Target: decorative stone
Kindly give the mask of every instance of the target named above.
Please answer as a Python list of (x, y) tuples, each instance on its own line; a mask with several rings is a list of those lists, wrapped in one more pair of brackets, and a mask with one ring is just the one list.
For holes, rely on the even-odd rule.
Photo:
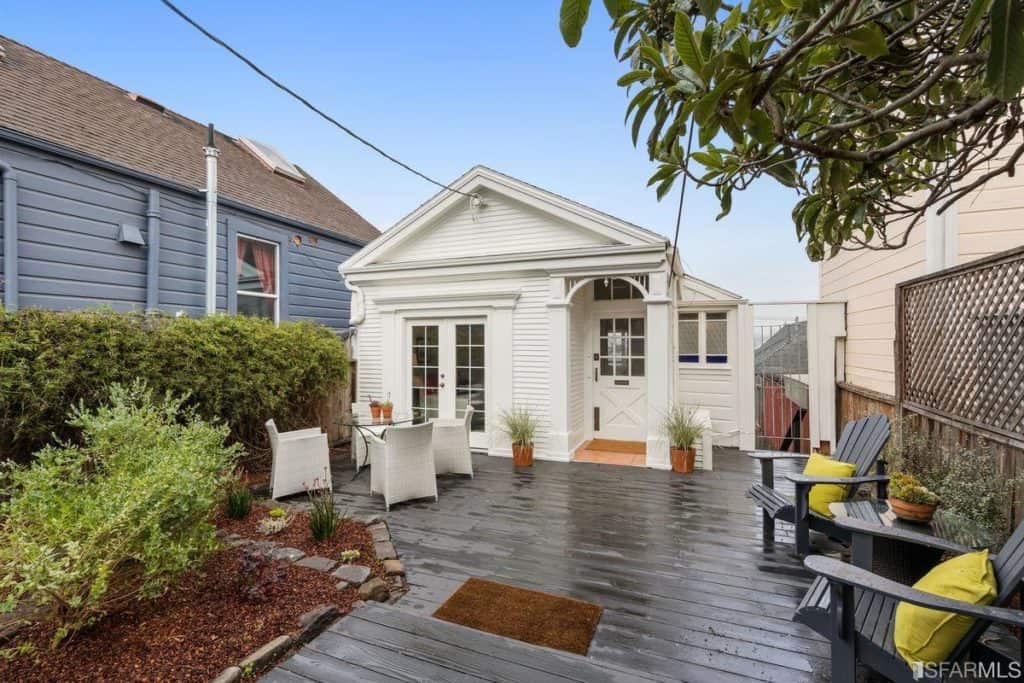
[(226, 530), (222, 529), (216, 529), (215, 533), (215, 537), (219, 539), (224, 539), (227, 535), (228, 537), (228, 533)]
[(389, 541), (385, 541), (383, 542), (376, 542), (374, 545), (375, 551), (377, 558), (382, 560), (389, 559), (397, 559), (397, 553), (393, 544)]
[(231, 533), (227, 533), (223, 538), (225, 543), (231, 546), (239, 546), (248, 544), (250, 541), (242, 537), (237, 534)]
[(340, 616), (340, 612), (336, 606), (332, 604), (324, 604), (305, 613), (299, 617), (300, 630), (295, 636), (294, 640), (298, 643), (304, 643), (308, 642), (318, 635), (331, 623)]
[(296, 565), (310, 568), (325, 573), (330, 572), (336, 566), (337, 562), (328, 558), (317, 556), (308, 556), (295, 562)]
[(369, 526), (368, 528), (375, 542), (387, 541), (391, 541), (391, 535), (388, 527), (385, 522), (379, 522)]
[(243, 673), (241, 668), (237, 666), (230, 666), (223, 670), (211, 683), (235, 683), (241, 679)]
[(291, 645), (293, 641), (291, 637), (287, 635), (282, 635), (272, 640), (249, 655), (239, 663), (239, 668), (248, 671), (258, 671), (265, 667), (286, 651)]
[(295, 562), (303, 558), (306, 555), (302, 551), (296, 548), (288, 547), (279, 547), (271, 551), (270, 555), (273, 559), (282, 560), (289, 562)]
[(339, 581), (336, 585), (336, 589), (339, 591), (343, 591), (349, 588), (350, 584), (348, 582), (344, 581)]
[(332, 574), (333, 577), (347, 582), (354, 585), (359, 585), (366, 581), (372, 571), (366, 566), (354, 565), (340, 565)]
[(368, 527), (378, 523), (383, 522), (383, 518), (378, 515), (370, 515), (363, 517), (358, 520)]
[(363, 600), (372, 600), (380, 602), (386, 601), (389, 596), (389, 592), (385, 582), (381, 579), (376, 577), (366, 582), (360, 586), (358, 593), (359, 598)]
[(405, 571), (404, 566), (400, 560), (394, 559), (387, 559), (389, 560), (384, 560), (382, 564), (386, 574), (390, 576), (405, 576)]

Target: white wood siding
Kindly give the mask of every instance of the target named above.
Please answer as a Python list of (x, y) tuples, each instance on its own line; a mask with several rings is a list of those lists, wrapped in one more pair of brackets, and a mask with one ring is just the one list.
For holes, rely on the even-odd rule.
[(684, 406), (706, 409), (711, 416), (713, 443), (725, 446), (735, 446), (738, 442), (738, 435), (736, 389), (736, 378), (733, 368), (704, 368), (688, 367), (684, 364), (678, 364), (678, 380), (677, 387), (678, 399)]
[(386, 262), (404, 262), (448, 258), (482, 256), (548, 251), (614, 244), (610, 239), (603, 239), (593, 233), (560, 221), (547, 214), (510, 199), (490, 193), (484, 193), (484, 207), (475, 210), (470, 207), (468, 199), (388, 252)]
[(380, 399), (384, 398), (384, 391), (382, 386), (381, 321), (380, 312), (373, 299), (376, 294), (374, 289), (364, 293), (365, 316), (363, 324), (358, 327), (356, 343), (357, 347), (357, 402), (367, 402), (369, 396)]
[(529, 408), (538, 419), (536, 446), (541, 452), (549, 449), (548, 436), (551, 430), (550, 415), (550, 370), (549, 327), (547, 303), (549, 294), (549, 279), (545, 276), (520, 280), (521, 294), (513, 313), (513, 363), (514, 405)]
[(585, 431), (585, 393), (584, 384), (587, 378), (586, 373), (593, 363), (588, 361), (591, 351), (588, 343), (590, 338), (588, 329), (589, 317), (585, 303), (593, 296), (592, 287), (588, 286), (576, 295), (576, 300), (570, 309), (570, 325), (569, 354), (570, 360), (569, 387), (570, 447), (583, 439)]

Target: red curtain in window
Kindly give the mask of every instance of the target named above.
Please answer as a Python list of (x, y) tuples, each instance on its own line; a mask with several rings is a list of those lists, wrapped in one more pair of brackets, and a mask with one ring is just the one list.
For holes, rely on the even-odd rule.
[(263, 293), (272, 294), (276, 293), (276, 250), (274, 245), (265, 243), (241, 239), (238, 260), (238, 267), (240, 273), (242, 263), (250, 260), (249, 256), (253, 257), (251, 261), (257, 270)]

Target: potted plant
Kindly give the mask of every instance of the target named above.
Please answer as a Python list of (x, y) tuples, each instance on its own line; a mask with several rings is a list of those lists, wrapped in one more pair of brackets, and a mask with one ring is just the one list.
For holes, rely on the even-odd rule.
[(926, 487), (912, 474), (896, 472), (890, 476), (888, 503), (894, 514), (902, 520), (919, 523), (930, 523), (936, 510), (941, 501), (938, 496)]
[(390, 393), (387, 399), (380, 403), (380, 407), (383, 419), (389, 422), (392, 418), (393, 412), (393, 404), (390, 400)]
[(377, 420), (381, 418), (382, 408), (380, 402), (375, 399), (371, 399), (369, 405), (370, 406), (371, 416), (372, 419)]
[(662, 419), (662, 430), (670, 443), (671, 462), (673, 471), (681, 473), (693, 473), (695, 465), (696, 452), (694, 445), (703, 435), (705, 428), (703, 422), (698, 420), (695, 409), (687, 409), (680, 406), (672, 406)]
[(533, 456), (534, 438), (537, 428), (536, 420), (528, 409), (519, 407), (514, 407), (510, 410), (503, 411), (499, 417), (499, 429), (511, 440), (513, 455), (513, 462), (515, 467), (528, 467), (533, 465)]

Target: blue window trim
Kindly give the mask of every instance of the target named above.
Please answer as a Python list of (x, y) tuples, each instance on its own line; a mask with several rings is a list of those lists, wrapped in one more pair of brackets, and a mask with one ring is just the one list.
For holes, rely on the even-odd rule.
[(699, 354), (683, 354), (679, 356), (679, 363), (693, 363), (695, 364), (700, 362), (699, 358)]
[(237, 314), (237, 245), (239, 235), (253, 237), (278, 244), (278, 322), (289, 320), (288, 309), (288, 288), (289, 280), (288, 261), (290, 236), (275, 230), (271, 230), (237, 218), (229, 216), (227, 220), (227, 312), (232, 315)]
[(706, 362), (709, 364), (724, 364), (728, 363), (728, 356), (724, 354), (718, 355), (706, 355)]

